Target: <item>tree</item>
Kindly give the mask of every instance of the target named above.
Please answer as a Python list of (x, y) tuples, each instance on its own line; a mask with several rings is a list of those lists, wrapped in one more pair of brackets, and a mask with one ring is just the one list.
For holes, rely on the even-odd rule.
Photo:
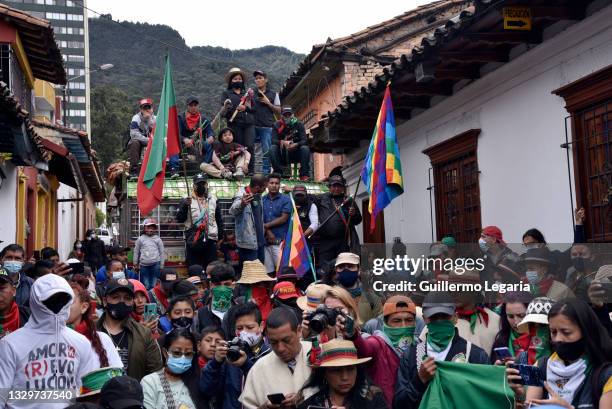
[(126, 158), (125, 146), (129, 137), (129, 125), (131, 118), (135, 111), (129, 103), (129, 99), (126, 93), (120, 89), (109, 85), (103, 85), (92, 89), (91, 100), (92, 144), (97, 153), (100, 160), (104, 171), (112, 163), (118, 160), (122, 160)]
[(106, 215), (103, 211), (96, 207), (95, 212), (96, 210), (96, 227), (100, 227), (104, 224), (105, 224), (106, 219)]

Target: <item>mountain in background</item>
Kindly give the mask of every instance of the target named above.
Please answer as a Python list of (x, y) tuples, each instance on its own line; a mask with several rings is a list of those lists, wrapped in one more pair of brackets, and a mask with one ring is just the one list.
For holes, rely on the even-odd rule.
[[(188, 47), (178, 31), (168, 26), (126, 22), (117, 23), (105, 18), (93, 18), (89, 20), (90, 40), (90, 66), (93, 68), (106, 63), (114, 63), (114, 68), (105, 72), (96, 72), (91, 75), (92, 88), (104, 84), (118, 87), (126, 92), (135, 110), (137, 99), (144, 97), (151, 97), (157, 101), (160, 95), (163, 77), (164, 57), (168, 52), (172, 63), (177, 101), (182, 108), (186, 98), (191, 95), (198, 96), (205, 112), (210, 116), (214, 115), (220, 105), (220, 95), (224, 87), (224, 76), (229, 68), (237, 66), (250, 73), (255, 69), (262, 69), (268, 72), (272, 89), (277, 91), (304, 56), (282, 47), (268, 46), (255, 49), (235, 51), (219, 47)], [(201, 42), (206, 43), (205, 25), (203, 25)], [(172, 46), (170, 48), (156, 40), (160, 40)]]
[[(146, 23), (114, 22), (104, 17), (89, 19), (89, 39), (90, 67), (94, 69), (102, 64), (110, 63), (114, 65), (111, 70), (91, 73), (92, 97), (92, 141), (105, 167), (114, 160), (125, 157), (122, 149), (130, 121), (109, 127), (108, 120), (114, 112), (124, 118), (130, 118), (137, 110), (137, 101), (144, 97), (152, 97), (156, 106), (162, 89), (164, 57), (168, 52), (172, 64), (177, 103), (180, 112), (185, 109), (185, 99), (191, 95), (198, 97), (203, 111), (211, 120), (221, 106), (220, 96), (225, 87), (224, 75), (232, 67), (241, 67), (248, 75), (248, 86), (254, 86), (250, 73), (257, 69), (262, 69), (268, 73), (271, 89), (277, 91), (304, 56), (282, 47), (270, 46), (246, 50), (230, 50), (225, 48), (204, 46), (188, 47), (178, 31), (166, 25), (153, 25)], [(206, 43), (206, 28), (203, 22), (201, 43)]]

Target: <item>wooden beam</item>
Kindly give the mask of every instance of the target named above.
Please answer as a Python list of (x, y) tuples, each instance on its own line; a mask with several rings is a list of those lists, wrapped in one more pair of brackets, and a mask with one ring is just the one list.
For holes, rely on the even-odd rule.
[(444, 61), (473, 62), (508, 62), (508, 52), (504, 50), (468, 50), (464, 51), (441, 51), (438, 56)]
[(401, 98), (405, 96), (423, 95), (428, 96), (433, 96), (438, 95), (449, 96), (453, 94), (452, 85), (448, 84), (432, 83), (425, 84), (411, 84), (397, 89), (396, 93), (395, 95)]
[(434, 75), (436, 79), (448, 79), (452, 80), (471, 79), (476, 79), (480, 78), (480, 75), (478, 67), (461, 67), (457, 68), (440, 68), (435, 71)]
[(507, 32), (495, 32), (473, 33), (467, 33), (463, 35), (469, 40), (492, 44), (519, 44), (523, 43), (534, 44), (542, 43), (541, 33), (537, 32)]

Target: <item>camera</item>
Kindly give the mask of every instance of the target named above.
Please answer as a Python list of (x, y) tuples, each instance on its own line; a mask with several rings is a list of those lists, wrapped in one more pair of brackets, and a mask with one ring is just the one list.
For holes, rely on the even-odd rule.
[(247, 346), (246, 342), (238, 337), (236, 337), (227, 343), (228, 348), (227, 355), (227, 361), (234, 362), (240, 359), (241, 355), (240, 352), (245, 350)]
[(317, 334), (322, 332), (329, 326), (335, 325), (338, 316), (345, 316), (339, 309), (333, 309), (329, 308), (324, 305), (319, 305), (316, 310), (310, 313), (306, 318), (309, 322), (309, 327), (312, 332)]

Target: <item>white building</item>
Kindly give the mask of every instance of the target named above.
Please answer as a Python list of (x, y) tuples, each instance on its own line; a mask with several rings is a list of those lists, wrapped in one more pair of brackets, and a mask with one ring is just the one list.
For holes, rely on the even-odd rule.
[[(390, 243), (392, 237), (401, 237), (404, 242), (431, 242), (451, 233), (461, 241), (475, 241), (483, 226), (496, 225), (502, 229), (507, 242), (520, 242), (524, 232), (533, 226), (541, 230), (549, 243), (567, 243), (573, 240), (572, 209), (578, 206), (586, 207), (586, 233), (589, 240), (604, 241), (612, 239), (612, 202), (608, 204), (608, 192), (612, 192), (612, 148), (608, 132), (612, 125), (612, 1), (558, 1), (559, 7), (538, 7), (535, 1), (526, 2), (532, 16), (531, 31), (503, 30), (503, 8), (513, 2), (476, 1), (473, 9), (452, 19), (372, 82), (329, 114), (313, 132), (315, 146), (322, 150), (346, 153), (348, 165), (344, 171), (353, 193), (386, 85), (390, 80), (394, 108), (406, 111), (414, 98), (428, 96), (430, 108), (413, 108), (410, 114), (396, 119), (405, 192), (384, 211), (384, 240)], [(372, 118), (372, 127), (356, 130), (350, 123), (365, 117)], [(359, 147), (340, 150), (336, 146), (347, 146), (347, 140), (361, 139)], [(569, 152), (561, 146), (568, 137)], [(368, 199), (361, 187), (359, 198)], [(372, 236), (366, 235), (365, 241), (370, 243)], [(368, 209), (365, 201), (361, 211)]]

